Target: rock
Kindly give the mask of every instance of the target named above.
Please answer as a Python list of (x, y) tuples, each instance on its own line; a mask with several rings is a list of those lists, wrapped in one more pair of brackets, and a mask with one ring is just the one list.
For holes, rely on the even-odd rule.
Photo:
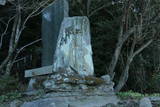
[(69, 9), (68, 0), (54, 0), (52, 4), (43, 11), (42, 16), (42, 46), (43, 44), (42, 53), (42, 66), (51, 65), (53, 64), (53, 57), (55, 52), (57, 41), (57, 39), (58, 37), (61, 24), (62, 20), (63, 22), (64, 17), (68, 17), (69, 11)]
[(116, 104), (118, 100), (114, 97), (112, 96), (108, 97), (108, 98), (104, 96), (90, 96), (86, 97), (80, 99), (76, 99), (78, 100), (71, 103), (69, 104), (73, 106), (71, 107), (101, 107), (108, 104), (109, 103)]
[(138, 100), (128, 99), (127, 100), (123, 100), (119, 102), (118, 103), (116, 106), (117, 107), (139, 107), (139, 105)]
[[(109, 103), (117, 104), (118, 100), (116, 96), (96, 96), (98, 95), (87, 96), (80, 94), (80, 96), (77, 92), (77, 95), (69, 94), (71, 95), (65, 95), (67, 93), (62, 93), (60, 94), (61, 93), (57, 94), (60, 96), (56, 96), (52, 95), (55, 97), (49, 98), (39, 99), (34, 101), (28, 102), (23, 103), (20, 107), (100, 107), (105, 105)], [(64, 96), (61, 97), (61, 95), (64, 95)], [(54, 94), (58, 95), (55, 93), (54, 93)], [(51, 92), (50, 95), (51, 97)]]
[(83, 90), (87, 90), (88, 88), (86, 85), (82, 84), (81, 85), (80, 83), (79, 88)]
[(118, 107), (114, 104), (110, 103), (104, 106), (101, 107)]
[(73, 84), (78, 85), (83, 84), (90, 85), (94, 86), (104, 84), (105, 82), (103, 79), (92, 76), (87, 76), (83, 77), (85, 76), (81, 76), (78, 74), (73, 72), (67, 73), (70, 71), (65, 70), (67, 71), (59, 71), (51, 75), (49, 79), (53, 81), (55, 81), (56, 84), (64, 84), (62, 83)]
[(28, 92), (31, 91), (35, 90), (35, 88), (39, 88), (42, 84), (45, 79), (47, 79), (47, 76), (41, 76), (39, 75), (44, 75), (53, 73), (52, 70), (52, 65), (48, 66), (47, 66), (35, 69), (27, 70), (25, 72), (25, 77), (32, 77), (29, 82), (27, 90)]
[(152, 104), (156, 106), (159, 105), (160, 105), (160, 97), (159, 97), (153, 96), (155, 97), (149, 97), (150, 101), (151, 99)]
[(84, 76), (85, 84), (92, 86), (101, 85), (105, 83), (105, 81), (103, 79), (92, 76), (86, 76), (85, 78)]
[(65, 17), (61, 25), (60, 33), (58, 37), (57, 45), (55, 54), (54, 58), (53, 71), (57, 71), (62, 68), (65, 68), (74, 72), (82, 76), (86, 76), (93, 75), (94, 73), (93, 63), (92, 56), (91, 39), (89, 21), (87, 17), (83, 16), (77, 16), (73, 17)]
[(22, 103), (22, 101), (16, 100), (15, 100), (10, 103), (10, 107), (19, 107)]
[(54, 81), (52, 80), (47, 80), (43, 82), (43, 84), (44, 88), (49, 89), (50, 88), (55, 89), (53, 88), (57, 88), (57, 87)]
[(139, 106), (137, 101), (133, 100), (131, 100), (127, 103), (126, 107), (138, 107)]
[(142, 98), (140, 101), (139, 107), (152, 107), (152, 106), (151, 102), (149, 98)]
[(108, 75), (104, 75), (100, 78), (104, 80), (105, 84), (106, 85), (102, 85), (99, 87), (97, 88), (99, 89), (106, 92), (110, 92), (114, 91), (114, 87), (113, 89), (114, 85), (114, 84), (111, 80), (110, 76)]
[[(85, 77), (81, 76), (78, 74), (72, 73), (74, 74), (68, 73), (68, 71), (61, 71), (57, 72), (51, 75), (47, 80), (43, 82), (43, 86), (48, 89), (68, 89), (66, 90), (74, 89), (76, 90), (78, 86), (78, 89), (83, 89), (81, 90), (85, 89), (84, 90), (88, 89), (88, 86), (92, 86), (92, 88), (94, 88), (100, 86), (102, 87), (104, 91), (105, 90), (108, 90), (113, 91), (113, 86), (114, 85), (108, 84), (110, 85), (103, 84), (106, 82), (103, 79), (92, 76), (87, 76)], [(105, 86), (107, 88), (104, 88), (101, 86)], [(111, 86), (112, 88), (110, 88)]]
[(110, 84), (111, 83), (111, 79), (109, 75), (103, 75), (101, 78), (107, 83), (105, 84)]
[(106, 92), (113, 92), (114, 90), (113, 86), (107, 85), (102, 85), (97, 88), (100, 90)]
[(42, 99), (31, 102), (26, 102), (21, 105), (21, 107), (57, 107), (54, 102), (53, 99), (49, 98), (45, 98), (47, 99)]
[(160, 101), (160, 97), (155, 97), (157, 96), (153, 97), (149, 97), (150, 100), (153, 101)]
[(31, 78), (31, 80), (29, 82), (28, 86), (27, 91), (30, 91), (34, 90), (34, 84), (36, 84), (36, 79), (35, 78)]
[(46, 76), (37, 76), (33, 78), (32, 77), (29, 83), (27, 91), (34, 91), (34, 90), (43, 88), (43, 85), (42, 85), (45, 80), (47, 79), (48, 75), (44, 75)]
[(67, 84), (63, 83), (65, 84), (60, 84), (59, 88), (61, 89), (65, 89), (67, 91), (68, 90), (72, 90), (72, 86), (69, 84)]

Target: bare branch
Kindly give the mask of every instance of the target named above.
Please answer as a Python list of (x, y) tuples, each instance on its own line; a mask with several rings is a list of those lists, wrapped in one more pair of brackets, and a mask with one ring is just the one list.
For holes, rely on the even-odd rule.
[[(40, 5), (27, 16), (22, 25), (20, 31), (19, 29), (19, 34), (17, 34), (17, 40), (19, 40), (20, 37), (22, 32), (24, 29), (27, 22), (30, 18), (40, 14), (42, 12), (44, 12), (42, 11), (46, 8), (43, 8), (39, 13), (38, 11), (43, 7), (51, 1), (49, 0), (46, 1), (42, 2), (41, 1)], [(54, 2), (53, 1), (53, 3), (54, 3)], [(51, 4), (52, 4), (52, 3), (51, 2)], [(48, 6), (49, 6), (49, 5), (48, 4)], [(38, 13), (37, 14), (37, 12), (38, 12)], [(19, 41), (17, 41), (17, 42), (18, 42)]]
[(8, 21), (6, 25), (6, 27), (4, 31), (1, 36), (0, 43), (0, 50), (2, 48), (3, 40), (3, 39), (7, 32), (9, 25), (13, 18), (14, 20), (15, 16), (14, 16), (12, 17), (8, 20)]
[(135, 51), (132, 57), (134, 57), (142, 51), (147, 47), (153, 42), (153, 39), (150, 40), (142, 46), (137, 50)]
[[(45, 1), (44, 3), (40, 3), (42, 4), (35, 9), (35, 10), (31, 12), (25, 20), (22, 27), (24, 27), (26, 23), (29, 19), (30, 18), (34, 16), (35, 16), (35, 13), (39, 11), (39, 9), (40, 9), (46, 5), (46, 4), (50, 2), (50, 0)], [(40, 15), (41, 12), (43, 11), (39, 12)], [(36, 14), (36, 16), (37, 15), (39, 14)]]
[(20, 48), (17, 53), (14, 59), (16, 59), (20, 52), (25, 49), (25, 48), (34, 44), (42, 40), (43, 39), (40, 39), (36, 40)]
[(104, 5), (96, 9), (89, 14), (88, 17), (91, 17), (92, 16), (99, 11), (111, 5), (112, 5), (112, 3), (108, 3), (110, 4)]
[[(53, 5), (55, 3), (53, 2), (51, 3), (47, 6), (38, 12), (38, 11), (34, 13), (31, 17), (37, 16), (38, 15), (42, 13), (45, 9), (51, 5)], [(44, 4), (39, 7), (42, 8), (43, 7), (50, 2), (50, 0), (49, 0), (46, 2), (41, 4)]]
[(123, 37), (121, 38), (123, 38), (122, 42), (125, 42), (131, 35), (136, 29), (135, 25), (134, 27), (130, 28), (129, 31), (127, 31), (124, 35), (123, 33)]
[(124, 34), (123, 33), (123, 26), (121, 26), (120, 30), (121, 28), (118, 40), (118, 43), (116, 44), (116, 48), (113, 56), (111, 62), (109, 66), (109, 74), (111, 77), (112, 80), (114, 77), (115, 72), (114, 71), (118, 61), (120, 53), (121, 53), (121, 50), (123, 45), (130, 35), (136, 30), (135, 27), (132, 27), (129, 31)]

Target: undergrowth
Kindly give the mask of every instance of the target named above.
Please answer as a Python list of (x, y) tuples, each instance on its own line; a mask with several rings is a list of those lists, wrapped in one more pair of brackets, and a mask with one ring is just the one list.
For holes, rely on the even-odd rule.
[(128, 92), (121, 92), (117, 93), (117, 96), (122, 99), (130, 99), (128, 98), (135, 99), (140, 99), (144, 97), (160, 97), (160, 93), (147, 94), (143, 94), (136, 92), (130, 91), (126, 91)]
[(14, 100), (22, 97), (22, 94), (18, 92), (14, 91), (16, 92), (10, 92), (0, 96), (0, 103)]

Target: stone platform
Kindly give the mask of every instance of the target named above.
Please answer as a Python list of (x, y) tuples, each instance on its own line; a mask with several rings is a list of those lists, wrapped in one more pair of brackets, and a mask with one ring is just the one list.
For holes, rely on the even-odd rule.
[(111, 103), (116, 105), (119, 100), (117, 98), (113, 93), (104, 93), (97, 90), (98, 91), (92, 91), (91, 89), (91, 91), (87, 93), (79, 91), (80, 92), (61, 92), (59, 91), (46, 94), (39, 99), (29, 102), (25, 102), (19, 107), (101, 107)]
[[(31, 100), (30, 102), (25, 102), (20, 106), (23, 107), (101, 107), (106, 105), (110, 103), (115, 104), (119, 101), (115, 95), (113, 89), (114, 83), (113, 83), (108, 75), (105, 75), (101, 77), (87, 76), (81, 76), (77, 73), (68, 69), (60, 69), (60, 70), (47, 77), (48, 78), (44, 77), (45, 78), (39, 76), (34, 79), (36, 80), (35, 84), (33, 84), (35, 90), (41, 89), (44, 90), (44, 95), (35, 100)], [(35, 94), (34, 90), (32, 90), (34, 94)]]

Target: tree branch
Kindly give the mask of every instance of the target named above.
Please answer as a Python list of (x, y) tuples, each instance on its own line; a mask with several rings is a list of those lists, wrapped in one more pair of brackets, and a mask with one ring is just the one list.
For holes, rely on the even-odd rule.
[(18, 57), (19, 53), (27, 47), (32, 45), (42, 40), (43, 39), (39, 39), (37, 40), (36, 40), (20, 48), (15, 56), (14, 60)]
[(12, 17), (8, 20), (8, 21), (6, 25), (6, 27), (4, 31), (1, 36), (0, 43), (0, 50), (2, 47), (3, 43), (3, 39), (7, 32), (9, 25), (13, 18), (14, 20), (15, 16), (14, 16)]
[(134, 52), (132, 57), (134, 57), (142, 51), (147, 47), (153, 42), (153, 39), (150, 40), (142, 46), (137, 50)]
[(111, 3), (107, 4), (109, 5), (104, 5), (96, 9), (89, 14), (88, 17), (91, 17), (92, 16), (99, 11), (113, 4)]

